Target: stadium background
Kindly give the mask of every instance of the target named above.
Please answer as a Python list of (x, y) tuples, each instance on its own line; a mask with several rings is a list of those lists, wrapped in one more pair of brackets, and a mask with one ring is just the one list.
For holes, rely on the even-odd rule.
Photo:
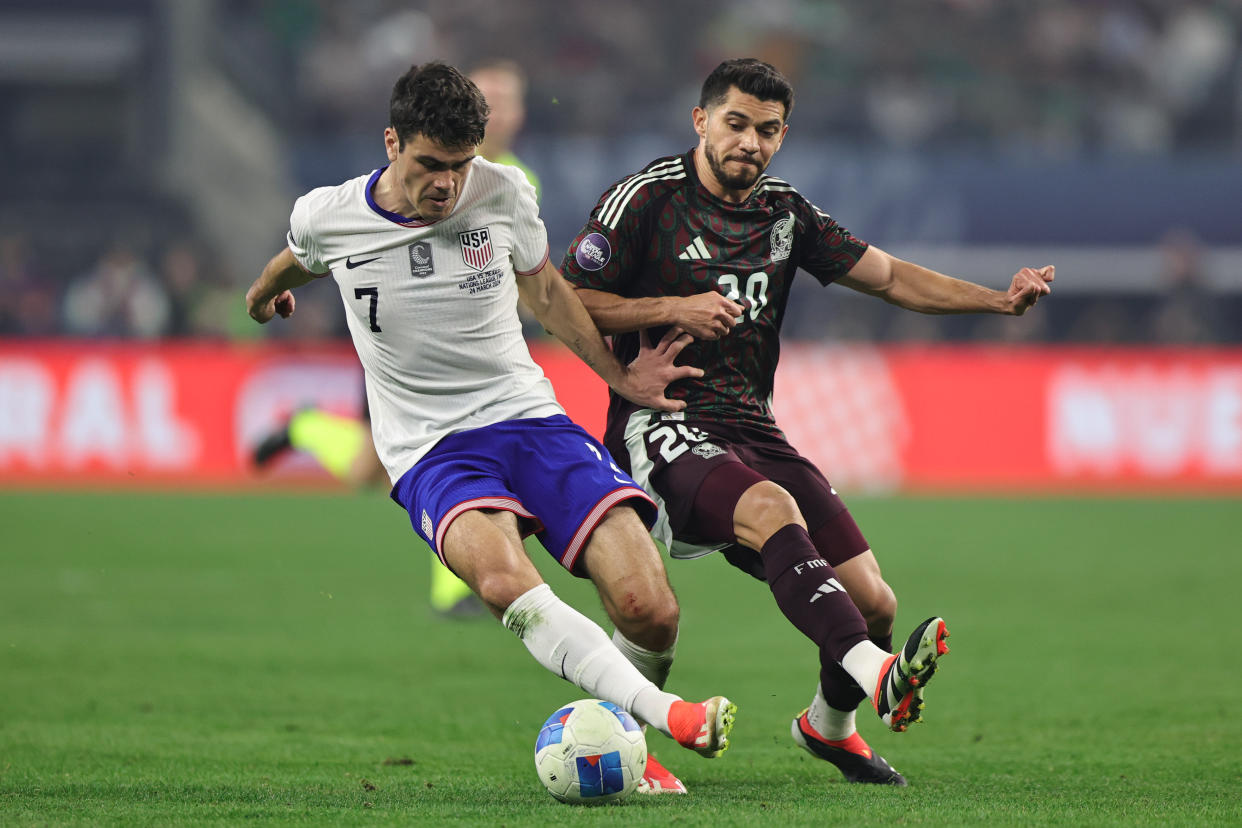
[[(1019, 265), (1058, 265), (1054, 294), (1022, 319), (919, 316), (807, 279), (791, 303), (775, 406), (796, 445), (821, 463), (856, 513), (902, 600), (899, 627), (938, 612), (952, 619), (955, 650), (927, 726), (893, 760), (917, 782), (920, 808), (831, 784), (783, 736), (810, 689), (805, 645), (754, 586), (717, 561), (669, 566), (684, 612), (676, 682), (680, 693), (727, 692), (745, 701), (735, 749), (722, 763), (684, 768), (693, 801), (625, 808), (625, 824), (807, 822), (1238, 823), (1235, 628), (1242, 484), (1242, 4), (1231, 1), (774, 0), (770, 2), (158, 0), (0, 0), (0, 823), (174, 824), (262, 817), (340, 824), (367, 820), (548, 824), (555, 818), (524, 761), (538, 724), (567, 691), (493, 624), (439, 627), (426, 609), (426, 560), (401, 513), (376, 492), (350, 494), (298, 459), (260, 478), (246, 464), (251, 441), (301, 403), (353, 411), (360, 381), (331, 284), (303, 289), (294, 321), (260, 328), (245, 317), (241, 293), (283, 239), (293, 197), (382, 164), (380, 137), (391, 79), (413, 61), (516, 58), (530, 74), (527, 123), (516, 150), (539, 175), (553, 255), (559, 255), (605, 186), (656, 157), (692, 146), (689, 112), (703, 77), (722, 57), (757, 54), (788, 71), (799, 93), (789, 138), (771, 169), (864, 238), (904, 257), (1000, 288)], [(531, 344), (574, 416), (598, 431), (603, 391), (564, 351), (532, 329)], [(559, 573), (547, 574), (560, 592), (598, 619), (595, 598)]]
[[(1049, 2), (1025, 12), (984, 0), (898, 3), (899, 15), (862, 2), (535, 4), (195, 0), (184, 2), (39, 3), (8, 0), (0, 7), (0, 285), (0, 479), (11, 482), (245, 482), (248, 443), (296, 405), (315, 401), (346, 413), (357, 405), (356, 381), (347, 377), (340, 299), (328, 285), (302, 292), (296, 323), (258, 328), (245, 319), (238, 296), (282, 238), (294, 196), (378, 166), (389, 81), (412, 61), (439, 58), (464, 65), (495, 55), (517, 59), (530, 73), (527, 123), (516, 150), (543, 179), (542, 208), (557, 257), (607, 185), (651, 159), (692, 145), (688, 113), (704, 73), (724, 56), (749, 53), (771, 59), (791, 76), (799, 93), (790, 136), (772, 169), (862, 237), (900, 256), (997, 287), (1020, 265), (1058, 265), (1054, 297), (1023, 318), (929, 317), (899, 311), (849, 291), (799, 283), (784, 327), (789, 346), (775, 402), (795, 443), (824, 464), (843, 488), (865, 491), (1070, 487), (1242, 489), (1242, 384), (1236, 347), (1242, 337), (1242, 229), (1237, 207), (1242, 185), (1242, 69), (1238, 47), (1242, 10), (1237, 3)], [(553, 378), (576, 416), (598, 429), (600, 389), (533, 329), (535, 351), (569, 374)], [(1029, 435), (1021, 453), (996, 450), (1008, 429)], [(193, 400), (207, 379), (217, 384), (210, 409)]]

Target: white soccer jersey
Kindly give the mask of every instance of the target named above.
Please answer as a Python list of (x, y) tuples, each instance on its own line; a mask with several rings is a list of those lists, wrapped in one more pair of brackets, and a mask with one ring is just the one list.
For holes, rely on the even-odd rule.
[(451, 215), (437, 221), (408, 220), (376, 206), (371, 193), (382, 169), (334, 187), (316, 189), (296, 200), (290, 220), (289, 247), (300, 264), (312, 273), (333, 275), (339, 287), (351, 336), (365, 373), (374, 440), (378, 454), (394, 483), (443, 437), (451, 433), (511, 419), (564, 414), (541, 370), (528, 353), (517, 311), (517, 277), (541, 270), (548, 258), (548, 242), (532, 188), (519, 169), (474, 158)]

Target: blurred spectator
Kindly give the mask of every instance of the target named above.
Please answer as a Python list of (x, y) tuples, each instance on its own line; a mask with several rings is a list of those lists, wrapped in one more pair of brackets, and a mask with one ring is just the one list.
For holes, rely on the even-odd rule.
[(0, 303), (0, 335), (48, 336), (59, 332), (58, 304), (59, 300), (59, 285), (50, 274), (38, 266), (30, 253), (29, 239), (23, 234), (14, 232), (0, 237), (0, 295), (5, 298)]
[(167, 334), (171, 318), (172, 306), (168, 294), (147, 265), (128, 244), (121, 242), (111, 247), (91, 270), (71, 284), (64, 301), (64, 321), (66, 332), (81, 336), (153, 338)]
[(517, 63), (505, 59), (481, 63), (470, 71), (468, 76), (477, 85), (491, 109), (483, 142), (479, 147), (478, 154), (488, 160), (517, 167), (522, 170), (528, 180), (535, 188), (537, 197), (541, 186), (538, 177), (514, 152), (514, 143), (525, 122), (526, 113), (525, 104), (527, 81), (525, 73)]
[(1178, 344), (1203, 344), (1219, 341), (1223, 336), (1220, 298), (1206, 287), (1200, 242), (1190, 230), (1179, 228), (1168, 233), (1161, 242), (1163, 264), (1162, 281), (1164, 290), (1147, 326), (1147, 334), (1155, 343)]
[[(477, 153), (488, 160), (517, 167), (522, 171), (539, 196), (541, 186), (538, 176), (514, 152), (513, 145), (525, 122), (526, 112), (525, 102), (527, 79), (520, 65), (512, 61), (499, 59), (482, 62), (469, 71), (469, 77), (479, 88), (491, 109), (483, 142)], [(524, 336), (528, 339), (551, 338), (525, 306), (519, 302), (518, 308)]]
[[(939, 203), (916, 202), (910, 213), (896, 207), (917, 184), (901, 164), (920, 174), (977, 157), (980, 192), (993, 192), (992, 159), (1001, 176), (1059, 161), (1137, 179), (1148, 163), (1187, 182), (1235, 161), (1242, 148), (1242, 0), (1092, 0), (1017, 4), (988, 0), (796, 0), (693, 2), (580, 0), (499, 4), (485, 0), (207, 0), (205, 51), (275, 127), (294, 174), (308, 187), (338, 178), (338, 171), (384, 162), (374, 134), (386, 117), (387, 81), (408, 64), (438, 58), (482, 71), (477, 55), (504, 55), (516, 74), (499, 70), (475, 77), (495, 109), (482, 154), (499, 158), (526, 123), (522, 154), (537, 165), (547, 192), (544, 214), (555, 249), (561, 212), (579, 219), (580, 199), (599, 192), (587, 178), (607, 176), (618, 155), (640, 149), (671, 123), (681, 124), (699, 94), (695, 80), (723, 58), (747, 53), (768, 59), (794, 78), (802, 96), (828, 105), (795, 107), (791, 142), (824, 147), (825, 169), (817, 182), (850, 191), (853, 161), (893, 160), (884, 188), (851, 203), (868, 205), (844, 224), (879, 228), (876, 244), (965, 242), (971, 181)], [(231, 278), (198, 243), (172, 243), (149, 263), (100, 246), (135, 226), (155, 226), (165, 199), (144, 200), (142, 189), (159, 185), (122, 175), (138, 192), (115, 194), (117, 178), (84, 180), (87, 196), (134, 213), (113, 216), (62, 245), (51, 240), (56, 219), (31, 208), (21, 187), (8, 187), (0, 200), (5, 226), (25, 229), (0, 239), (0, 335), (255, 336), (232, 296)], [(1083, 294), (1095, 274), (1062, 274), (1076, 283), (1033, 321), (984, 320), (966, 326), (855, 312), (850, 303), (817, 298), (790, 305), (786, 325), (791, 336), (853, 340), (1072, 341), (1106, 343), (1239, 341), (1227, 309), (1242, 303), (1242, 285), (1203, 284), (1206, 244), (1242, 246), (1242, 232), (1188, 215), (1167, 195), (1168, 215), (1197, 227), (1199, 241), (1176, 234), (1165, 241), (1166, 280), (1158, 294), (1120, 285)], [(0, 91), (0, 146), (8, 150), (4, 170), (30, 179), (26, 189), (44, 198), (50, 172), (31, 161), (30, 125), (46, 124), (50, 105), (41, 85), (15, 82)], [(126, 143), (114, 155), (158, 149), (164, 109), (146, 86), (129, 85), (135, 124), (148, 113), (152, 144)], [(340, 334), (336, 301), (307, 300), (298, 337)], [(1044, 239), (1010, 239), (998, 220), (968, 239), (976, 244), (1044, 243)], [(1065, 244), (1129, 245), (1137, 239), (1115, 236), (1065, 239)], [(804, 194), (830, 209), (837, 196), (810, 190)], [(153, 236), (191, 234), (186, 221), (165, 229)], [(1117, 221), (1112, 227), (1154, 227), (1159, 224)], [(70, 99), (97, 97), (68, 85)], [(90, 274), (79, 275), (84, 263), (99, 258)]]
[(234, 338), (254, 338), (253, 323), (236, 300), (236, 286), (226, 273), (219, 271), (219, 258), (211, 256), (199, 240), (186, 237), (175, 239), (164, 248), (160, 256), (157, 274), (160, 282), (168, 291), (170, 317), (165, 335), (175, 337)]
[[(1236, 61), (1235, 25), (1224, 4), (1199, 1), (1170, 4), (1169, 17), (1165, 20), (1163, 37), (1149, 69), (1152, 85), (1175, 112), (1184, 113), (1204, 104), (1213, 87)], [(1233, 13), (1238, 13), (1235, 3)]]
[(178, 239), (165, 248), (160, 259), (159, 277), (169, 294), (169, 321), (167, 333), (172, 336), (187, 336), (196, 332), (195, 315), (204, 298), (207, 287), (202, 281), (199, 255), (192, 242)]
[(365, 117), (368, 83), (365, 64), (359, 58), (361, 51), (360, 17), (339, 6), (330, 6), (325, 13), (325, 22), (306, 46), (297, 72), (298, 94), (306, 120), (305, 127), (312, 132), (323, 130), (331, 133), (341, 131), (343, 125), (353, 125)]
[(1071, 343), (1102, 345), (1119, 345), (1141, 343), (1147, 340), (1148, 335), (1144, 327), (1146, 313), (1150, 306), (1149, 297), (1132, 293), (1093, 293), (1076, 296), (1067, 306), (1068, 323), (1065, 327), (1064, 339)]
[(387, 117), (386, 104), (390, 90), (390, 78), (411, 64), (443, 56), (433, 21), (427, 14), (396, 4), (386, 9), (373, 3), (367, 13), (360, 15), (357, 3), (323, 3), (321, 23), (302, 54), (297, 78), (309, 128), (315, 132), (340, 133), (360, 129), (372, 131)]

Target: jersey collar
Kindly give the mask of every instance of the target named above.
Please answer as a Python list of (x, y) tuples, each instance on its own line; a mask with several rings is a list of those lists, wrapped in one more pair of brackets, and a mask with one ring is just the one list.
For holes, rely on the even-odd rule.
[(687, 176), (692, 182), (700, 196), (717, 205), (729, 210), (748, 209), (759, 204), (758, 196), (763, 188), (764, 181), (768, 177), (766, 173), (761, 174), (750, 194), (744, 201), (739, 203), (726, 201), (714, 195), (703, 183), (699, 177), (695, 163), (695, 157), (696, 147), (693, 147), (683, 155), (683, 164)]
[(385, 165), (372, 173), (364, 189), (364, 194), (367, 205), (376, 213), (382, 217), (392, 222), (405, 227), (423, 227), (435, 223), (419, 218), (409, 218), (382, 208), (374, 201), (373, 191), (380, 177), (389, 165)]

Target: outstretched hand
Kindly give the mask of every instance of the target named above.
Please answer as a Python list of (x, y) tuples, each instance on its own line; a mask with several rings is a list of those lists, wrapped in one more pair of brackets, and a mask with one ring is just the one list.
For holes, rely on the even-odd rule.
[(628, 400), (644, 407), (665, 411), (681, 411), (687, 406), (684, 401), (668, 399), (665, 395), (665, 390), (669, 384), (681, 379), (702, 377), (704, 373), (702, 369), (692, 366), (676, 366), (674, 362), (683, 349), (694, 339), (678, 327), (669, 330), (655, 347), (650, 344), (646, 330), (639, 330), (640, 351), (638, 355), (626, 368), (626, 388), (616, 390)]
[(1049, 265), (1041, 268), (1024, 267), (1014, 275), (1007, 296), (1011, 315), (1021, 316), (1043, 296), (1051, 293), (1049, 284), (1055, 279), (1055, 266)]

